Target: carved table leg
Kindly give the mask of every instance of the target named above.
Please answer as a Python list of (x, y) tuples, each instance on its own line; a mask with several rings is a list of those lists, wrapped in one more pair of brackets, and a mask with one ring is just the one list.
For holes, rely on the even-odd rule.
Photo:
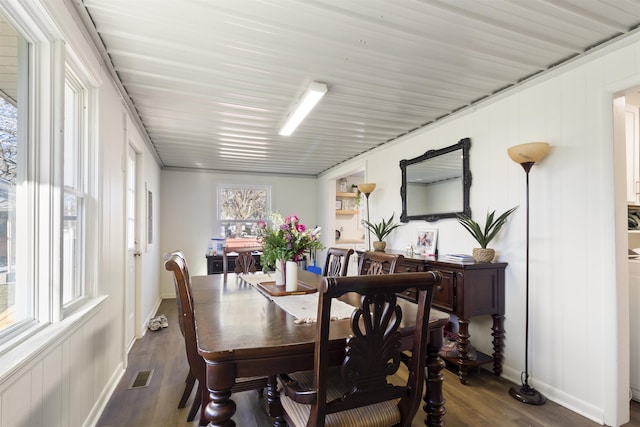
[(503, 324), (504, 316), (500, 314), (493, 314), (493, 324), (492, 329), (493, 343), (493, 347), (494, 353), (492, 354), (494, 361), (494, 373), (496, 376), (500, 376), (502, 372), (502, 367), (503, 357), (502, 353), (504, 346), (503, 339), (504, 341), (504, 333)]
[(236, 405), (234, 401), (230, 399), (231, 393), (231, 389), (235, 382), (235, 370), (233, 365), (213, 364), (207, 363), (206, 369), (207, 383), (207, 387), (209, 391), (211, 400), (205, 410), (205, 416), (209, 422), (208, 427), (235, 427), (235, 422), (231, 419), (236, 411)]
[(468, 329), (469, 321), (465, 319), (459, 318), (459, 330), (457, 342), (457, 349), (459, 353), (459, 357), (457, 361), (458, 367), (458, 376), (462, 384), (467, 385), (468, 383), (466, 378), (468, 373), (468, 347), (470, 342), (469, 337)]
[(445, 366), (445, 362), (440, 358), (438, 353), (442, 343), (442, 329), (437, 329), (439, 330), (431, 332), (426, 363), (426, 389), (424, 397), (424, 404), (423, 409), (427, 415), (424, 422), (426, 426), (435, 427), (440, 427), (444, 426), (444, 416), (446, 413), (445, 402), (442, 389), (444, 378), (441, 372)]
[(277, 385), (277, 380), (276, 376), (269, 376), (268, 380), (267, 389), (267, 395), (268, 411), (270, 416), (274, 418), (273, 427), (287, 427), (287, 424), (283, 416), (283, 409), (280, 402), (280, 398)]

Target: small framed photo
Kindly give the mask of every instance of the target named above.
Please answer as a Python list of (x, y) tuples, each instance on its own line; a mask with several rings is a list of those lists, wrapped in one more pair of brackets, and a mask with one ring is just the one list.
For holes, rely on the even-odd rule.
[(438, 229), (420, 229), (418, 233), (416, 245), (416, 252), (429, 256), (434, 256), (436, 252), (437, 245)]
[(341, 210), (343, 204), (341, 200), (336, 200), (335, 205), (335, 209), (337, 210)]

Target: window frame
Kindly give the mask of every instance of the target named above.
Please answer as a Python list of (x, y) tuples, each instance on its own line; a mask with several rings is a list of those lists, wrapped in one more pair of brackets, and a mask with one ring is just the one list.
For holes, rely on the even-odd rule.
[[(27, 154), (35, 151), (34, 140), (34, 124), (39, 108), (36, 104), (39, 100), (33, 90), (36, 70), (43, 67), (42, 61), (36, 61), (36, 42), (5, 13), (2, 13), (6, 20), (17, 31), (17, 71), (16, 76), (18, 108), (17, 121), (17, 151), (15, 208), (17, 217), (19, 212), (31, 212), (35, 204), (34, 172), (32, 166), (34, 162), (33, 155)], [(30, 215), (26, 221), (16, 221), (15, 236), (27, 236), (26, 239), (16, 239), (15, 254), (16, 283), (20, 271), (20, 280), (25, 281), (22, 298), (26, 299), (24, 305), (16, 309), (25, 311), (23, 317), (0, 332), (0, 352), (5, 345), (28, 334), (34, 333), (42, 327), (39, 317), (49, 314), (48, 310), (40, 308), (44, 305), (35, 283), (35, 256), (33, 244), (35, 240), (34, 215)], [(26, 75), (21, 75), (19, 70), (26, 70)], [(16, 284), (16, 296), (19, 291)]]
[[(48, 23), (34, 20), (30, 8), (16, 5), (8, 9), (0, 2), (0, 13), (24, 41), (23, 52), (19, 59), (26, 65), (26, 75), (18, 75), (19, 98), (18, 131), (18, 153), (25, 165), (17, 169), (16, 212), (25, 218), (15, 226), (20, 243), (16, 249), (16, 270), (19, 274), (20, 285), (25, 288), (29, 298), (24, 304), (29, 314), (27, 318), (0, 331), (0, 357), (14, 351), (30, 338), (50, 330), (54, 332), (59, 329), (46, 327), (60, 322), (71, 314), (83, 313), (105, 299), (98, 297), (99, 212), (98, 159), (98, 133), (100, 70), (91, 63), (85, 65), (79, 55), (61, 39), (59, 29)], [(86, 113), (83, 134), (86, 138), (84, 212), (83, 278), (84, 294), (70, 304), (62, 304), (62, 247), (63, 215), (64, 103), (65, 75), (71, 69), (84, 88)]]
[(267, 214), (271, 211), (272, 201), (272, 186), (268, 185), (240, 184), (219, 184), (216, 189), (216, 215), (215, 232), (214, 234), (219, 235), (224, 238), (228, 238), (222, 231), (222, 224), (227, 222), (244, 223), (250, 223), (257, 224), (259, 220), (263, 220), (266, 218), (246, 219), (226, 219), (222, 218), (222, 201), (221, 192), (223, 190), (235, 189), (252, 190), (262, 190), (266, 191), (266, 200), (265, 202)]
[[(86, 208), (87, 200), (91, 197), (87, 194), (88, 158), (88, 137), (87, 126), (90, 109), (88, 108), (89, 96), (86, 86), (77, 75), (70, 63), (67, 63), (64, 82), (65, 115), (64, 119), (65, 135), (63, 139), (63, 174), (73, 167), (76, 172), (71, 186), (63, 176), (63, 187), (61, 205), (63, 211), (61, 215), (62, 222), (60, 238), (62, 247), (61, 252), (61, 268), (60, 295), (63, 316), (71, 312), (86, 301), (86, 262), (85, 258), (86, 248)], [(65, 294), (66, 287), (65, 278), (71, 277), (66, 274), (65, 267), (69, 261), (65, 252), (64, 222), (66, 218), (64, 214), (65, 196), (70, 195), (76, 198), (77, 204), (77, 224), (78, 240), (76, 248), (78, 252), (74, 260), (75, 271), (73, 275), (73, 297), (67, 301)], [(67, 151), (69, 142), (67, 114), (70, 111), (67, 104), (67, 87), (72, 90), (76, 104), (72, 111), (75, 118), (72, 124), (74, 133), (74, 165), (66, 164), (69, 155)]]

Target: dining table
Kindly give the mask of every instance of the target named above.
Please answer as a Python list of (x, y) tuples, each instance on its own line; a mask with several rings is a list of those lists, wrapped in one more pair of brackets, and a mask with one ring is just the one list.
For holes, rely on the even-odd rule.
[[(236, 426), (232, 418), (236, 411), (231, 390), (237, 378), (256, 377), (270, 377), (267, 388), (267, 402), (270, 414), (274, 417), (274, 426), (285, 426), (282, 416), (275, 375), (313, 369), (316, 325), (308, 319), (301, 320), (282, 308), (276, 298), (257, 285), (261, 278), (274, 280), (273, 276), (239, 275), (231, 273), (226, 278), (221, 274), (191, 277), (198, 348), (198, 352), (206, 361), (206, 383), (211, 399), (204, 412), (210, 427)], [(444, 378), (441, 372), (445, 364), (438, 354), (442, 345), (443, 329), (448, 320), (448, 315), (439, 311), (431, 310), (429, 322), (429, 339), (426, 364), (426, 385), (424, 397), (425, 426), (443, 426), (445, 411), (442, 389)], [(330, 336), (330, 350), (336, 357), (344, 357), (345, 338), (350, 335), (349, 319), (333, 320)], [(322, 284), (324, 277), (301, 269), (298, 273), (298, 281), (316, 289)], [(415, 308), (415, 303), (398, 298), (406, 319), (416, 319), (410, 315)], [(409, 344), (413, 325), (401, 325), (401, 331), (407, 338), (403, 341)], [(347, 295), (345, 299), (357, 297)]]

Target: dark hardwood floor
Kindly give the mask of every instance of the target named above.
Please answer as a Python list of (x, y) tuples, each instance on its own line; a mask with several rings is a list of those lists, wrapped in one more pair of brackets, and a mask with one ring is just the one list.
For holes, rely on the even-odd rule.
[[(166, 314), (170, 327), (155, 332), (150, 331), (134, 344), (129, 356), (129, 365), (124, 376), (110, 400), (97, 426), (102, 427), (122, 427), (148, 425), (156, 427), (187, 427), (197, 426), (197, 420), (191, 423), (186, 422), (187, 415), (194, 393), (184, 409), (178, 409), (177, 405), (183, 391), (188, 368), (182, 339), (177, 321), (177, 311), (175, 299), (162, 301), (158, 314)], [(462, 386), (453, 372), (445, 370), (445, 392), (447, 414), (445, 418), (447, 427), (521, 427), (525, 426), (566, 427), (587, 427), (600, 425), (552, 402), (539, 406), (521, 404), (509, 396), (508, 391), (513, 384), (482, 370), (471, 374), (471, 386)], [(265, 411), (265, 399), (259, 397), (255, 390), (233, 395), (238, 407), (234, 419), (238, 427), (271, 427), (271, 419)], [(146, 388), (128, 389), (138, 372), (153, 370), (149, 384)], [(631, 422), (623, 426), (628, 427), (640, 426), (640, 404), (631, 402)], [(424, 412), (420, 410), (412, 423), (413, 427), (423, 426)]]

